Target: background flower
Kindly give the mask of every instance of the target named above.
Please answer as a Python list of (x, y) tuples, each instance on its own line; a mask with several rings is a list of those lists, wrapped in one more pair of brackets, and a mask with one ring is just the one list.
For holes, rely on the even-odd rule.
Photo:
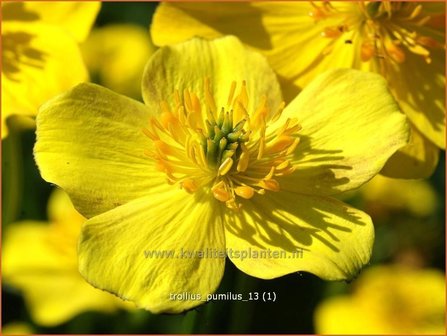
[(192, 3), (162, 3), (157, 9), (151, 27), (152, 39), (159, 46), (182, 41), (196, 35), (209, 38), (227, 34), (236, 35), (247, 45), (265, 54), (273, 68), (280, 76), (287, 102), (301, 89), (320, 72), (333, 68), (348, 67), (381, 73), (387, 78), (390, 89), (411, 121), (413, 128), (410, 144), (397, 153), (384, 168), (383, 173), (392, 177), (417, 178), (429, 176), (433, 172), (438, 160), (439, 148), (445, 149), (445, 61), (444, 34), (445, 7), (443, 3), (391, 2), (315, 2)]
[(103, 85), (118, 93), (141, 100), (141, 83), (143, 71), (147, 61), (155, 50), (148, 33), (145, 29), (137, 25), (123, 24), (116, 24), (114, 25), (108, 25), (94, 29), (88, 39), (83, 43), (81, 48), (85, 62), (92, 76)]
[(315, 317), (317, 332), (321, 334), (378, 334), (382, 335), (389, 334), (443, 334), (445, 329), (445, 277), (443, 273), (433, 269), (413, 269), (400, 265), (389, 265), (370, 268), (353, 283), (353, 291), (350, 295), (333, 297), (322, 302), (316, 310)]
[(89, 2), (85, 3), (69, 2), (9, 2), (2, 5), (2, 138), (7, 137), (6, 119), (14, 115), (31, 117), (36, 115), (38, 107), (48, 99), (78, 83), (88, 80), (88, 74), (83, 62), (77, 43), (85, 39), (94, 21), (100, 6), (100, 2)]
[(47, 326), (52, 326), (63, 323), (83, 311), (94, 310), (106, 312), (113, 312), (120, 308), (131, 308), (118, 298), (94, 288), (83, 279), (78, 272), (76, 247), (81, 225), (85, 220), (73, 207), (67, 195), (60, 190), (56, 190), (49, 201), (48, 208), (49, 223), (36, 221), (25, 221), (11, 224), (4, 234), (4, 238), (2, 258), (2, 272), (5, 283), (21, 290), (29, 308), (33, 319), (36, 323)]

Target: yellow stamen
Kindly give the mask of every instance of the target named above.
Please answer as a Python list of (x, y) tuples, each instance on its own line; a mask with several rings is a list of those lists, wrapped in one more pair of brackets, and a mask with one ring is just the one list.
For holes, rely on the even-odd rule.
[[(364, 63), (376, 59), (384, 76), (389, 68), (388, 63), (402, 64), (407, 60), (408, 52), (423, 57), (427, 64), (431, 63), (430, 53), (433, 49), (444, 48), (443, 44), (430, 37), (419, 35), (424, 31), (416, 28), (429, 24), (432, 20), (432, 16), (424, 12), (424, 3), (411, 2), (371, 1), (358, 1), (359, 10), (342, 12), (331, 6), (330, 2), (312, 3), (314, 9), (309, 14), (317, 23), (322, 25), (321, 30), (321, 36), (335, 40), (341, 38), (352, 43), (359, 43), (359, 57)], [(331, 42), (322, 54), (328, 54), (332, 52), (335, 44)], [(334, 25), (332, 19), (339, 19), (338, 24)], [(324, 26), (324, 22), (331, 22), (331, 25)]]
[(233, 160), (230, 158), (226, 158), (225, 160), (220, 166), (218, 170), (218, 175), (222, 176), (227, 174), (231, 168), (233, 164)]
[(280, 189), (279, 183), (275, 180), (273, 179), (269, 179), (271, 180), (263, 180), (259, 182), (259, 186), (267, 190), (278, 192)]
[(194, 193), (197, 189), (198, 187), (194, 181), (194, 180), (189, 178), (182, 181), (181, 184), (182, 189), (186, 190), (189, 193)]
[(250, 199), (257, 195), (263, 195), (268, 191), (280, 191), (280, 186), (277, 177), (289, 174), (295, 169), (290, 159), (296, 148), (299, 140), (297, 136), (300, 126), (296, 119), (288, 119), (279, 127), (275, 125), (274, 131), (269, 131), (273, 124), (278, 123), (285, 105), (282, 102), (271, 120), (269, 110), (267, 96), (260, 96), (256, 111), (247, 111), (249, 105), (246, 83), (243, 81), (236, 96), (237, 83), (231, 83), (226, 107), (217, 109), (209, 81), (205, 79), (204, 88), (204, 102), (200, 102), (197, 94), (185, 88), (180, 95), (178, 90), (174, 91), (173, 108), (165, 101), (161, 102), (159, 117), (152, 117), (143, 132), (153, 143), (153, 147), (145, 152), (148, 158), (155, 161), (155, 168), (166, 174), (167, 182), (172, 185), (176, 184), (188, 193), (194, 193), (203, 188), (209, 188), (215, 199), (233, 210), (239, 210), (241, 206), (237, 198)]
[(235, 193), (239, 196), (245, 199), (250, 199), (252, 198), (254, 194), (254, 190), (252, 187), (246, 186), (240, 186), (235, 188)]

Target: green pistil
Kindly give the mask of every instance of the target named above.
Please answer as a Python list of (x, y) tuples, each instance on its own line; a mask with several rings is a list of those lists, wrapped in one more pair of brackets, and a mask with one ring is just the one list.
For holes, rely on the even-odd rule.
[(235, 159), (240, 153), (240, 144), (248, 140), (248, 135), (243, 128), (246, 120), (242, 120), (233, 127), (233, 111), (226, 112), (222, 109), (216, 121), (212, 120), (213, 121), (206, 120), (206, 126), (207, 130), (206, 139), (202, 139), (202, 145), (206, 154), (207, 161), (213, 166), (220, 166), (223, 161), (228, 158), (232, 158)]

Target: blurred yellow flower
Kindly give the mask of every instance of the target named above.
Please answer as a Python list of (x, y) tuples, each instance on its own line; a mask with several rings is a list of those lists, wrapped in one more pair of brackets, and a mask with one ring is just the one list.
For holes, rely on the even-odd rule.
[(128, 24), (116, 24), (94, 29), (87, 40), (82, 46), (82, 50), (85, 62), (90, 72), (99, 79), (100, 83), (115, 92), (141, 100), (141, 83), (144, 67), (155, 49), (150, 39), (148, 31), (140, 26)]
[(2, 330), (1, 334), (4, 335), (29, 335), (34, 334), (34, 333), (30, 325), (24, 322), (12, 322), (2, 326)]
[(21, 290), (32, 318), (36, 323), (46, 326), (53, 326), (64, 322), (81, 312), (91, 310), (107, 312), (112, 312), (124, 307), (129, 307), (127, 303), (107, 293), (94, 288), (81, 277), (78, 270), (76, 248), (81, 225), (85, 220), (74, 208), (66, 194), (58, 190), (52, 194), (48, 206), (49, 223), (33, 221), (29, 220), (10, 224), (4, 233), (2, 264), (2, 276), (5, 283)]
[[(68, 192), (79, 210), (89, 219), (83, 227), (79, 250), (80, 272), (93, 285), (116, 294), (154, 312), (181, 312), (201, 304), (218, 286), (224, 271), (225, 247), (233, 252), (227, 255), (239, 269), (252, 276), (268, 279), (303, 270), (329, 280), (352, 278), (369, 259), (374, 235), (370, 216), (328, 196), (362, 185), (378, 173), (389, 157), (408, 141), (408, 126), (380, 76), (353, 70), (335, 70), (320, 76), (286, 107), (282, 101), (279, 85), (265, 58), (247, 49), (233, 36), (210, 41), (197, 38), (184, 43), (159, 49), (147, 64), (143, 78), (143, 96), (145, 105), (93, 84), (81, 85), (45, 104), (37, 116), (37, 141), (34, 149), (36, 161), (44, 179), (57, 184)], [(175, 300), (171, 295), (181, 293), (195, 295), (194, 299)], [(305, 252), (303, 257), (291, 257), (298, 249)], [(172, 255), (152, 256), (170, 250)], [(240, 257), (255, 252), (257, 257)]]
[(426, 216), (432, 214), (438, 205), (435, 191), (429, 183), (423, 180), (401, 180), (388, 178), (378, 175), (358, 190), (361, 192), (362, 198), (368, 202), (370, 206), (381, 207), (397, 211), (407, 211), (416, 216)]
[(159, 46), (180, 42), (194, 36), (213, 38), (225, 34), (237, 35), (245, 44), (262, 52), (268, 59), (272, 67), (280, 76), (287, 101), (294, 97), (296, 93), (318, 74), (333, 68), (348, 67), (380, 73), (388, 80), (389, 88), (410, 120), (413, 127), (409, 145), (397, 152), (381, 172), (391, 177), (416, 178), (430, 176), (438, 162), (439, 148), (445, 149), (445, 2), (387, 2), (350, 1), (274, 2), (228, 3), (188, 3), (184, 2), (170, 3), (164, 2), (158, 7), (153, 19), (151, 30), (154, 43)]
[(390, 334), (410, 335), (435, 334), (440, 335), (445, 334), (445, 276), (442, 272), (432, 269), (413, 269), (398, 265), (368, 268), (353, 284), (353, 292), (348, 296), (340, 296), (327, 299), (316, 308), (315, 319), (316, 332), (320, 334), (339, 334), (343, 335), (352, 334), (375, 334), (379, 335)]
[(2, 97), (1, 107), (2, 113), (2, 138), (7, 137), (6, 119), (12, 116), (35, 116), (39, 107), (43, 102), (75, 85), (88, 79), (88, 75), (77, 43), (85, 39), (94, 21), (100, 6), (100, 2), (2, 2), (2, 71), (1, 75), (2, 83), (1, 93)]

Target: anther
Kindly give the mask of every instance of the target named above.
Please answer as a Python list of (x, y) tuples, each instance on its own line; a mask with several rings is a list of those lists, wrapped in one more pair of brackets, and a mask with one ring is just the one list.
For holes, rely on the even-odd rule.
[(218, 175), (223, 176), (227, 174), (231, 168), (233, 164), (233, 159), (230, 158), (232, 157), (227, 157), (229, 158), (224, 159), (223, 163), (220, 166), (218, 170)]
[(254, 190), (252, 187), (246, 186), (240, 186), (235, 188), (235, 193), (239, 196), (245, 199), (250, 199), (252, 198), (254, 194)]

